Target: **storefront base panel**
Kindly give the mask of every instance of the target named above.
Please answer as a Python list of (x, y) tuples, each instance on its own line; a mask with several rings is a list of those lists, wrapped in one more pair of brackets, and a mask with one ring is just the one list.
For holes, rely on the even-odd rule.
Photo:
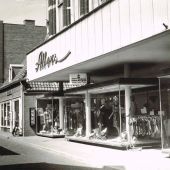
[(99, 139), (92, 140), (85, 137), (72, 137), (68, 136), (70, 137), (64, 137), (68, 140), (66, 141), (81, 143), (91, 145), (103, 147), (115, 149), (125, 150), (130, 149), (138, 149), (161, 148), (161, 144), (160, 140), (149, 140), (151, 141), (145, 140), (140, 140), (136, 142), (133, 146), (131, 145), (126, 141), (121, 142), (116, 140), (117, 139), (112, 139), (105, 141), (107, 140), (97, 140)]
[(170, 158), (170, 148), (166, 148), (168, 149), (164, 149), (163, 148), (162, 153), (168, 154)]
[(1, 129), (0, 127), (1, 131), (6, 132), (10, 132), (10, 129), (5, 127), (1, 127)]
[(37, 133), (38, 136), (46, 137), (51, 138), (64, 138), (65, 136), (66, 135), (56, 134), (45, 134)]

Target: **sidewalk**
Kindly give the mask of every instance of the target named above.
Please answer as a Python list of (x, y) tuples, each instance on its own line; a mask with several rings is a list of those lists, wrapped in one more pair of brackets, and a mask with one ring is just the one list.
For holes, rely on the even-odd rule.
[(110, 167), (114, 166), (121, 167), (126, 167), (123, 169), (128, 170), (163, 170), (169, 170), (170, 164), (170, 158), (165, 158), (165, 154), (164, 156), (161, 152), (161, 150), (155, 149), (147, 149), (139, 151), (140, 150), (131, 150), (125, 151), (106, 148), (101, 147), (82, 144), (78, 143), (70, 142), (66, 140), (63, 138), (49, 138), (37, 136), (25, 137), (14, 137), (9, 133), (4, 132), (0, 132), (0, 135), (9, 139), (15, 141), (19, 143), (22, 142), (37, 148), (37, 147), (48, 150), (60, 155), (62, 154), (63, 156), (67, 157), (84, 162), (84, 163), (95, 166), (100, 168), (106, 166)]

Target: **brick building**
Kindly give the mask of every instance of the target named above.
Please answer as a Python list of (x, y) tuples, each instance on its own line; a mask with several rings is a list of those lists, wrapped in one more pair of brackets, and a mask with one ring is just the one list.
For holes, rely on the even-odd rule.
[(5, 23), (2, 21), (0, 21), (0, 83), (2, 83), (7, 79), (8, 75), (8, 69), (10, 64), (20, 64), (25, 58), (27, 52), (28, 52), (34, 47), (38, 45), (44, 41), (46, 34), (46, 27), (42, 26), (36, 26), (34, 20), (24, 20), (24, 24), (23, 25), (19, 24), (15, 24)]

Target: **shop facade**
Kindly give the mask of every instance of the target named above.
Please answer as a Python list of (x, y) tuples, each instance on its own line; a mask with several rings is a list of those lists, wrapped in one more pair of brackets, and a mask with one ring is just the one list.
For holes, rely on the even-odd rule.
[[(81, 111), (70, 109), (71, 115), (70, 120), (73, 120), (73, 115), (77, 115), (77, 119), (73, 122), (78, 125), (71, 137), (67, 135), (67, 139), (73, 141), (81, 141), (87, 143), (99, 143), (102, 145), (106, 145), (121, 147), (126, 147), (130, 145), (147, 146), (160, 146), (161, 142), (161, 124), (159, 102), (159, 98), (158, 79), (148, 78), (122, 78), (103, 83), (90, 85), (89, 85), (73, 89), (70, 89), (66, 91), (65, 95), (70, 94), (79, 95), (81, 94), (83, 101), (84, 110), (80, 112)], [(126, 106), (129, 101), (129, 113), (126, 112)], [(126, 90), (127, 87), (130, 88), (130, 94), (127, 94)], [(79, 106), (77, 101), (77, 106), (76, 110)], [(89, 112), (84, 109), (88, 108)], [(82, 119), (78, 118), (82, 116)]]
[[(42, 44), (31, 51), (27, 55), (27, 69), (28, 73), (27, 77), (30, 82), (39, 81), (69, 81), (70, 86), (77, 84), (82, 87), (66, 89), (63, 94), (63, 119), (64, 131), (69, 140), (80, 140), (86, 142), (91, 142), (95, 141), (111, 145), (115, 142), (120, 145), (130, 145), (134, 143), (139, 143), (152, 145), (156, 144), (161, 145), (161, 127), (159, 93), (159, 86), (157, 80), (151, 81), (153, 79), (157, 79), (158, 76), (170, 66), (169, 51), (167, 47), (170, 43), (169, 38), (170, 34), (169, 29), (165, 29), (160, 22), (158, 15), (162, 11), (167, 11), (166, 2), (156, 1), (153, 6), (151, 1), (136, 2), (119, 0), (120, 1), (108, 1), (61, 30), (55, 35)], [(169, 13), (163, 13), (161, 18), (169, 23), (168, 18)], [(138, 8), (130, 8), (131, 4)], [(153, 17), (149, 18), (151, 22), (148, 22), (148, 15)], [(157, 6), (162, 6), (159, 12)], [(140, 12), (145, 9), (148, 12)], [(121, 81), (116, 82), (119, 77)], [(124, 15), (129, 13), (134, 15)], [(122, 83), (120, 78), (124, 79)], [(137, 20), (138, 16), (141, 20)]]
[[(41, 136), (55, 137), (56, 134), (61, 137), (64, 137), (61, 134), (63, 130), (63, 124), (58, 123), (62, 117), (59, 113), (63, 110), (62, 99), (62, 91), (61, 93), (59, 82), (27, 82), (25, 78), (26, 74), (26, 67), (24, 66), (19, 72), (14, 79), (9, 82), (7, 81), (1, 86), (0, 91), (0, 130), (7, 132), (12, 132), (15, 126), (19, 129), (19, 135), (22, 136), (43, 135)], [(53, 97), (57, 93), (60, 97)]]
[[(23, 117), (21, 107), (21, 97), (20, 92), (21, 92), (19, 88), (15, 88), (13, 89), (8, 90), (4, 93), (1, 93), (1, 106), (0, 104), (1, 112), (1, 119), (0, 123), (1, 127), (1, 130), (5, 131), (12, 132), (12, 130), (15, 124), (15, 122), (19, 122), (18, 123), (21, 130), (23, 127), (22, 119)], [(11, 93), (13, 93), (13, 97), (12, 95)]]

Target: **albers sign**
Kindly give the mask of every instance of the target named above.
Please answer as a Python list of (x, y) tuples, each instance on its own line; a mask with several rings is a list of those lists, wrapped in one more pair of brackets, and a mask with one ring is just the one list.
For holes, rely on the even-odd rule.
[(49, 67), (55, 64), (60, 63), (67, 59), (68, 57), (71, 53), (70, 51), (63, 57), (61, 59), (57, 59), (59, 58), (55, 55), (57, 54), (54, 54), (50, 56), (48, 56), (47, 52), (45, 52), (41, 51), (39, 55), (38, 62), (34, 65), (36, 65), (36, 69), (35, 67), (36, 72), (40, 71), (46, 68), (46, 67), (50, 68)]

